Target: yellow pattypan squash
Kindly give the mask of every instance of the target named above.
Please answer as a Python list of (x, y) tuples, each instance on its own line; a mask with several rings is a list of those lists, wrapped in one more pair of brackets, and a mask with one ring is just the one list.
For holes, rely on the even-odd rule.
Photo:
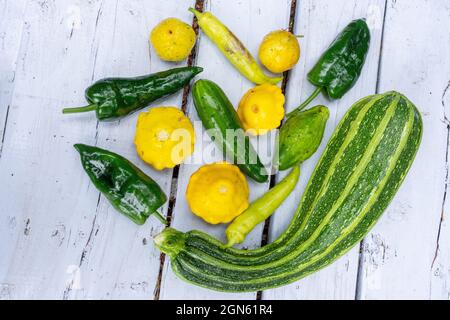
[(152, 31), (150, 37), (150, 41), (159, 57), (163, 60), (168, 61), (180, 61), (186, 59), (195, 44), (196, 38), (195, 32), (191, 26), (176, 18), (169, 18), (160, 22)]
[(181, 163), (184, 159), (193, 153), (195, 138), (193, 126), (190, 120), (184, 114), (181, 110), (175, 107), (156, 107), (151, 109), (147, 112), (143, 112), (139, 115), (136, 128), (135, 143), (137, 152), (141, 159), (155, 168), (155, 169), (160, 170), (167, 168), (172, 168), (176, 165)]
[(298, 61), (300, 56), (300, 47), (297, 38), (291, 32), (284, 30), (278, 30), (272, 32), (265, 36), (259, 48), (259, 58), (262, 64), (269, 70), (274, 73), (280, 73), (292, 69)]
[(244, 128), (249, 133), (255, 135), (265, 134), (269, 130), (277, 128), (280, 124), (284, 116), (284, 106), (285, 98), (280, 88), (274, 85), (267, 84), (263, 84), (250, 89), (242, 98), (238, 107), (237, 112)]
[(207, 222), (213, 224), (224, 223), (228, 223), (243, 212), (248, 206), (249, 189), (246, 179), (237, 166), (225, 162), (221, 162), (202, 166), (191, 177), (186, 192), (186, 198), (193, 213), (205, 220)]

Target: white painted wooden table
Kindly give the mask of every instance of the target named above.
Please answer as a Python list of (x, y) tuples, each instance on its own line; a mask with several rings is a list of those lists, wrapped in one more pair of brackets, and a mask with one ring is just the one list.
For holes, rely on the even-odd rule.
[[(203, 7), (215, 14), (232, 29), (254, 54), (263, 36), (270, 31), (291, 26), (296, 34), (303, 34), (301, 61), (290, 74), (286, 85), (287, 109), (291, 110), (314, 90), (306, 80), (306, 73), (337, 33), (354, 18), (366, 17), (371, 29), (372, 39), (367, 61), (357, 85), (343, 98), (337, 101), (315, 100), (330, 107), (331, 114), (324, 140), (318, 152), (302, 166), (302, 177), (298, 187), (272, 218), (268, 233), (269, 241), (282, 232), (288, 223), (317, 160), (338, 121), (353, 102), (365, 95), (392, 90), (403, 92), (417, 105), (423, 116), (424, 126), (423, 142), (411, 171), (393, 202), (377, 225), (361, 244), (329, 267), (294, 284), (260, 293), (228, 294), (213, 292), (184, 283), (171, 272), (168, 260), (153, 246), (152, 237), (163, 229), (157, 220), (150, 218), (144, 226), (137, 226), (115, 211), (92, 185), (81, 167), (72, 145), (78, 142), (97, 145), (123, 154), (158, 181), (167, 194), (172, 194), (171, 208), (166, 204), (162, 211), (172, 215), (172, 226), (184, 230), (200, 228), (222, 239), (224, 227), (207, 226), (189, 212), (184, 195), (189, 175), (199, 166), (181, 165), (178, 171), (156, 172), (142, 162), (135, 153), (133, 142), (136, 114), (114, 123), (98, 123), (93, 115), (62, 116), (60, 107), (84, 105), (83, 90), (94, 81), (107, 76), (134, 76), (169, 68), (175, 65), (160, 61), (149, 47), (147, 39), (150, 29), (162, 19), (172, 15), (190, 23), (193, 18), (186, 8), (195, 5), (195, 0), (63, 0), (0, 0), (0, 298), (103, 299), (355, 299), (410, 298), (431, 299), (448, 299), (450, 295), (450, 236), (448, 184), (450, 83), (450, 1), (444, 0), (205, 0)], [(200, 76), (217, 81), (235, 105), (241, 96), (252, 84), (238, 74), (201, 32), (191, 62), (206, 68)], [(158, 104), (182, 106), (193, 121), (197, 119), (190, 95), (179, 93)], [(258, 247), (261, 243), (263, 229), (261, 225), (249, 235), (245, 247)], [(269, 186), (250, 183), (252, 200), (263, 193)]]

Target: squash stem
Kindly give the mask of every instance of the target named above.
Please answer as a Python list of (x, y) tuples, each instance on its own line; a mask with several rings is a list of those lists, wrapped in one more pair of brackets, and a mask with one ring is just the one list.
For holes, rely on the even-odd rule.
[(321, 87), (317, 87), (307, 99), (298, 107), (286, 115), (286, 118), (288, 118), (292, 116), (292, 115), (301, 111), (313, 100), (316, 98), (321, 91), (322, 89)]
[(95, 104), (91, 104), (86, 106), (80, 107), (68, 108), (64, 108), (62, 111), (63, 114), (77, 113), (93, 111), (97, 109), (97, 105)]

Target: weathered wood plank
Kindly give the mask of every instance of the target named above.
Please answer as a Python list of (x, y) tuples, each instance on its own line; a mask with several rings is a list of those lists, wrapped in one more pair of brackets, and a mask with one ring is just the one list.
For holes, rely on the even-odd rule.
[[(297, 187), (272, 217), (270, 228), (270, 240), (274, 239), (286, 229), (296, 208), (308, 180), (324, 148), (337, 124), (352, 103), (361, 97), (375, 92), (378, 66), (382, 22), (384, 9), (384, 0), (378, 0), (350, 1), (346, 0), (334, 1), (299, 1), (299, 7), (297, 13), (295, 33), (306, 35), (300, 41), (302, 51), (300, 61), (296, 68), (292, 71), (287, 89), (287, 109), (291, 110), (298, 106), (300, 102), (307, 98), (314, 88), (307, 80), (307, 73), (322, 53), (339, 32), (353, 19), (366, 17), (371, 31), (371, 46), (360, 78), (354, 87), (341, 100), (329, 101), (321, 95), (310, 105), (324, 104), (330, 109), (330, 116), (321, 146), (315, 154), (301, 166), (301, 177)], [(290, 285), (270, 290), (264, 291), (262, 295), (262, 299), (354, 299), (355, 293), (358, 265), (358, 248), (354, 248), (343, 257), (330, 266), (321, 271)], [(278, 175), (277, 181), (287, 174), (283, 172)]]
[[(276, 29), (287, 28), (289, 20), (290, 6), (290, 1), (276, 1), (265, 0), (239, 1), (211, 0), (206, 3), (205, 11), (210, 10), (238, 36), (255, 57), (259, 44), (265, 34)], [(201, 35), (196, 64), (205, 68), (201, 77), (213, 80), (223, 89), (235, 106), (243, 95), (253, 85), (239, 74), (221, 54), (208, 38)], [(198, 164), (181, 165), (180, 170), (177, 193), (177, 199), (173, 213), (174, 218), (172, 226), (183, 231), (194, 229), (204, 230), (222, 240), (225, 239), (225, 225), (216, 226), (208, 225), (191, 213), (184, 195), (191, 174), (199, 168)], [(219, 293), (197, 287), (187, 284), (175, 276), (169, 267), (168, 259), (166, 259), (161, 286), (161, 299), (248, 299), (255, 298), (256, 293), (236, 294)], [(250, 234), (243, 245), (249, 248), (260, 247), (262, 227), (261, 225)], [(268, 183), (258, 184), (247, 179), (251, 192), (251, 201), (267, 191)], [(199, 121), (197, 114), (190, 98), (189, 97), (188, 108), (188, 113), (192, 121)], [(201, 134), (198, 130), (196, 136), (197, 143), (193, 157), (197, 157), (202, 151), (199, 145)]]
[(426, 299), (431, 298), (448, 299), (450, 292), (450, 258), (449, 243), (450, 231), (447, 224), (448, 210), (447, 185), (448, 181), (448, 134), (449, 130), (448, 115), (448, 91), (450, 68), (450, 43), (449, 38), (450, 22), (449, 18), (450, 8), (448, 1), (388, 1), (379, 85), (379, 91), (396, 90), (406, 95), (421, 111), (424, 124), (424, 129), (422, 143), (415, 161), (398, 194), (373, 231), (364, 241), (359, 290), (359, 298), (364, 299)]
[(4, 130), (6, 125), (12, 94), (14, 88), (15, 72), (19, 49), (23, 32), (26, 26), (24, 23), (24, 13), (26, 6), (26, 0), (14, 1), (1, 0), (0, 5), (0, 55), (2, 58), (2, 62), (0, 65), (0, 156), (1, 158)]
[[(135, 226), (125, 217), (117, 214), (105, 198), (101, 197), (92, 227), (94, 231), (101, 230), (86, 248), (86, 262), (81, 269), (86, 284), (83, 291), (78, 291), (76, 298), (102, 297), (152, 299), (154, 289), (157, 284), (160, 264), (160, 253), (153, 245), (151, 238), (164, 228), (158, 221), (152, 218), (143, 226)], [(150, 45), (150, 60), (148, 36), (151, 29), (161, 20), (168, 17), (176, 17), (190, 23), (192, 15), (183, 8), (195, 5), (194, 0), (186, 0), (181, 3), (177, 1), (153, 2), (131, 1), (108, 2), (104, 15), (114, 17), (110, 39), (101, 49), (95, 71), (99, 78), (112, 74), (122, 76), (131, 76), (164, 70), (178, 66), (186, 65), (186, 60), (179, 63), (167, 63), (159, 59)], [(96, 145), (117, 151), (135, 163), (159, 183), (167, 195), (170, 194), (172, 170), (157, 171), (145, 164), (136, 153), (134, 143), (135, 128), (138, 112), (117, 122), (99, 123)], [(181, 107), (182, 91), (152, 104)], [(160, 212), (167, 213), (167, 202)]]
[[(32, 1), (28, 9), (25, 20), (27, 27), (23, 36), (16, 75), (16, 84), (11, 106), (0, 169), (2, 204), (1, 242), (10, 244), (2, 252), (2, 285), (6, 296), (16, 298), (152, 298), (159, 271), (159, 254), (151, 243), (151, 236), (162, 228), (160, 223), (152, 218), (141, 228), (116, 212), (99, 194), (81, 168), (78, 156), (72, 147), (73, 143), (80, 142), (99, 145), (124, 155), (157, 180), (169, 195), (172, 171), (156, 172), (138, 160), (134, 150), (133, 140), (136, 115), (131, 116), (118, 123), (97, 123), (94, 114), (63, 116), (60, 112), (61, 107), (84, 104), (83, 91), (90, 83), (105, 76), (134, 76), (169, 68), (175, 65), (162, 62), (152, 54), (149, 60), (148, 35), (150, 30), (162, 17), (173, 16), (189, 21), (191, 17), (181, 8), (179, 1), (152, 2), (132, 1), (100, 1), (86, 2), (81, 5), (77, 2), (44, 2)], [(180, 93), (163, 102), (166, 104), (181, 105)], [(184, 7), (192, 5), (194, 1), (185, 1)]]
[[(25, 27), (21, 42), (15, 78), (15, 86), (9, 113), (0, 166), (0, 193), (2, 197), (0, 233), (2, 243), (8, 243), (2, 255), (2, 282), (4, 298), (62, 298), (67, 276), (66, 272), (69, 265), (75, 265), (78, 253), (70, 249), (81, 235), (69, 228), (71, 220), (82, 223), (84, 214), (94, 207), (87, 204), (96, 202), (99, 193), (85, 192), (88, 185), (79, 170), (71, 169), (79, 166), (78, 160), (72, 155), (71, 144), (77, 141), (87, 141), (94, 136), (95, 128), (85, 121), (77, 121), (61, 117), (60, 110), (62, 105), (82, 102), (82, 90), (91, 81), (92, 59), (91, 46), (96, 28), (95, 24), (99, 3), (93, 3), (86, 7), (85, 24), (78, 30), (79, 37), (71, 37), (71, 24), (67, 25), (66, 6), (59, 6), (53, 3), (41, 3), (31, 0), (25, 14)], [(42, 34), (51, 34), (53, 41), (43, 37)], [(75, 186), (80, 192), (72, 193)], [(72, 72), (75, 65), (78, 72)]]
[[(163, 228), (152, 217), (143, 227), (137, 227), (114, 210), (98, 193), (82, 170), (72, 144), (78, 142), (94, 144), (123, 154), (158, 181), (169, 194), (172, 171), (156, 172), (139, 160), (134, 151), (133, 140), (136, 114), (118, 122), (97, 124), (94, 115), (61, 116), (60, 107), (84, 104), (83, 89), (101, 77), (113, 75), (130, 76), (166, 69), (175, 66), (160, 61), (148, 47), (147, 37), (151, 28), (164, 17), (175, 16), (189, 23), (193, 17), (186, 10), (195, 0), (171, 1), (74, 1), (0, 0), (0, 138), (0, 299), (17, 298), (152, 298), (154, 287), (158, 286), (159, 254), (150, 239)], [(416, 161), (398, 195), (376, 227), (363, 243), (357, 297), (363, 299), (396, 298), (427, 298), (448, 299), (450, 295), (450, 237), (448, 189), (449, 97), (449, 6), (447, 1), (388, 0), (379, 88), (380, 92), (395, 89), (407, 95), (422, 111), (424, 126), (423, 142)], [(296, 33), (305, 35), (300, 63), (291, 74), (287, 90), (287, 108), (292, 109), (314, 89), (306, 80), (306, 73), (338, 31), (353, 18), (367, 16), (372, 32), (372, 44), (363, 73), (355, 88), (339, 101), (331, 102), (321, 97), (314, 102), (329, 105), (331, 114), (324, 140), (318, 152), (302, 166), (302, 176), (297, 189), (273, 216), (270, 231), (271, 241), (286, 228), (316, 162), (338, 120), (356, 99), (375, 91), (384, 5), (385, 0), (350, 1), (298, 0)], [(260, 41), (266, 32), (288, 26), (290, 0), (238, 1), (210, 0), (206, 9), (216, 14), (237, 34), (255, 55)], [(356, 248), (331, 266), (292, 285), (263, 292), (262, 299), (352, 299), (355, 295), (358, 253)], [(206, 68), (201, 77), (212, 79), (222, 86), (235, 105), (251, 85), (236, 72), (205, 37), (201, 37), (197, 64)], [(205, 290), (187, 284), (173, 276), (166, 258), (161, 286), (161, 299), (224, 299), (254, 298), (255, 294), (223, 294)], [(173, 226), (185, 230), (199, 228), (224, 240), (223, 227), (208, 226), (191, 214), (185, 200), (184, 194), (188, 179), (198, 166), (184, 165), (180, 170)], [(251, 234), (245, 246), (259, 247), (261, 226)], [(156, 104), (181, 106), (181, 93)], [(251, 183), (252, 199), (263, 193), (268, 186)], [(188, 112), (193, 121), (198, 119), (189, 96)]]

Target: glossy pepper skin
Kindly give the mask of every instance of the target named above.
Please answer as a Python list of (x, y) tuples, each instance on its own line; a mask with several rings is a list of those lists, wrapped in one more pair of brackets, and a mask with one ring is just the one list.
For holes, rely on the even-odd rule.
[(74, 113), (91, 111), (95, 111), (96, 115), (99, 120), (115, 120), (125, 116), (135, 111), (145, 107), (156, 99), (175, 93), (189, 83), (192, 78), (203, 70), (201, 67), (186, 67), (176, 68), (144, 76), (132, 78), (106, 78), (96, 82), (86, 89), (85, 96), (90, 105), (84, 107), (63, 109), (63, 113)]
[(370, 32), (364, 19), (359, 19), (351, 22), (338, 36), (320, 58), (308, 74), (308, 80), (313, 84), (318, 87), (324, 88), (330, 98), (335, 99), (341, 98), (345, 93), (351, 89), (357, 80), (361, 72), (368, 50), (370, 42)]
[(156, 210), (166, 202), (166, 196), (157, 183), (129, 161), (123, 157), (110, 151), (105, 150), (97, 147), (80, 144), (73, 145), (80, 155), (82, 165), (94, 185), (110, 202), (117, 210), (129, 218), (138, 225), (144, 224), (148, 217), (153, 214), (163, 223), (167, 225), (166, 221)]
[(326, 51), (321, 56), (318, 61), (308, 73), (308, 80), (317, 87), (309, 97), (298, 107), (285, 116), (288, 118), (294, 114), (302, 110), (324, 90), (330, 98), (335, 99), (341, 98), (344, 94), (350, 90), (359, 78), (370, 44), (370, 31), (364, 19), (357, 19), (348, 24), (330, 45)]
[(188, 9), (196, 16), (199, 25), (202, 30), (218, 48), (222, 53), (233, 65), (237, 70), (249, 80), (256, 84), (261, 84), (265, 83), (276, 84), (282, 80), (282, 77), (270, 77), (265, 74), (251, 54), (237, 37), (219, 20), (211, 13), (209, 12), (202, 13), (192, 8)]

